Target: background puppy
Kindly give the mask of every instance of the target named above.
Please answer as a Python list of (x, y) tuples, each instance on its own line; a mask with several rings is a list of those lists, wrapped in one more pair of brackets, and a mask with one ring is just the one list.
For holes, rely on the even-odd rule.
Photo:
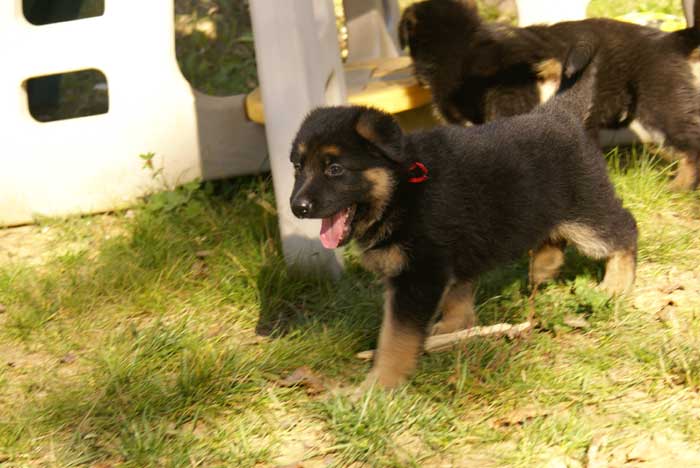
[[(481, 123), (495, 119), (524, 113), (550, 98), (556, 91), (564, 60), (574, 44), (583, 41), (589, 42), (597, 57), (598, 70), (592, 108), (585, 124), (595, 138), (598, 129), (627, 127), (645, 139), (668, 144), (679, 152), (681, 159), (672, 188), (685, 190), (697, 187), (700, 179), (700, 22), (696, 16), (695, 27), (672, 33), (661, 32), (655, 29), (607, 19), (593, 19), (560, 23), (550, 26), (532, 26), (524, 28), (482, 23), (473, 0), (428, 0), (413, 5), (404, 11), (399, 28), (402, 46), (409, 46), (418, 79), (430, 87), (439, 113), (450, 123)], [(695, 15), (700, 16), (700, 0), (696, 0)]]
[(586, 134), (580, 122), (588, 110), (593, 78), (589, 72), (582, 82), (532, 113), (473, 127), (447, 126), (405, 135), (391, 115), (366, 107), (335, 107), (315, 109), (303, 122), (290, 153), (297, 177), (290, 202), (294, 214), (303, 218), (322, 218), (321, 239), (326, 248), (336, 248), (354, 238), (360, 245), (363, 265), (386, 278), (385, 310), (375, 361), (367, 382), (394, 388), (411, 374), (434, 316), (440, 310), (442, 317), (432, 330), (445, 333), (474, 324), (473, 281), (484, 272), (500, 264), (516, 260), (534, 248), (531, 276), (536, 283), (553, 277), (563, 262), (563, 243), (569, 242), (589, 257), (608, 260), (602, 286), (612, 292), (623, 292), (632, 286), (635, 273), (637, 232), (635, 220), (617, 199), (596, 145)]

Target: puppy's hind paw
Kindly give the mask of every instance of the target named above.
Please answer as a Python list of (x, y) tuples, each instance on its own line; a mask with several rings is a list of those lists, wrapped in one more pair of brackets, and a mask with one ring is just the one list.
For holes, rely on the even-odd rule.
[(613, 296), (621, 296), (626, 294), (629, 292), (629, 288), (618, 284), (613, 284), (602, 282), (594, 289), (596, 289), (608, 295)]
[(468, 316), (460, 317), (459, 319), (447, 320), (442, 319), (432, 326), (430, 334), (431, 336), (451, 333), (470, 328), (475, 325), (475, 318), (470, 315)]
[(627, 294), (633, 289), (634, 277), (633, 275), (623, 275), (625, 274), (616, 275), (606, 274), (605, 279), (595, 288), (606, 293), (611, 296), (619, 296)]
[(700, 180), (700, 164), (696, 161), (692, 161), (687, 158), (683, 158), (678, 163), (678, 167), (674, 179), (669, 184), (669, 190), (676, 192), (680, 192), (691, 191), (698, 187)]

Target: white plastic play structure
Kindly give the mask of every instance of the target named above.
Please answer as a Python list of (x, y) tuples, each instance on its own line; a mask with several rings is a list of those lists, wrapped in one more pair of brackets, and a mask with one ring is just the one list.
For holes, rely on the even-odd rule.
[(535, 24), (549, 24), (564, 21), (586, 19), (586, 10), (590, 0), (563, 0), (559, 1), (545, 0), (516, 0), (518, 15), (518, 22), (519, 26), (523, 27)]
[[(161, 168), (168, 186), (202, 177), (209, 179), (260, 172), (269, 168), (265, 132), (272, 152), (272, 165), (285, 253), (287, 259), (311, 259), (338, 272), (340, 263), (318, 243), (317, 228), (290, 217), (287, 201), (291, 187), (292, 174), (287, 160), (290, 141), (305, 113), (317, 105), (346, 102), (345, 78), (340, 59), (332, 0), (252, 0), (251, 5), (263, 99), (267, 110), (266, 129), (246, 118), (244, 111), (245, 96), (218, 98), (195, 92), (180, 73), (174, 52), (173, 0), (106, 0), (103, 16), (40, 26), (31, 25), (23, 15), (22, 0), (0, 1), (0, 51), (5, 65), (0, 76), (0, 120), (3, 124), (4, 145), (0, 165), (0, 227), (31, 222), (37, 217), (106, 211), (125, 206), (146, 193), (162, 188), (163, 181), (154, 180), (138, 155), (153, 151), (155, 166)], [(45, 123), (37, 122), (29, 113), (26, 83), (29, 78), (96, 68), (106, 76), (110, 107), (106, 114)], [(398, 8), (394, 0), (350, 0), (355, 11), (347, 28), (364, 32), (353, 35), (365, 42), (354, 47), (357, 60), (381, 56), (398, 57), (394, 34), (395, 26), (384, 23), (387, 18), (398, 22)]]
[[(0, 4), (0, 53), (4, 63), (0, 79), (0, 119), (2, 123), (3, 147), (0, 156), (0, 226), (31, 222), (37, 215), (50, 216), (104, 211), (125, 206), (150, 190), (163, 188), (143, 166), (139, 153), (156, 153), (155, 166), (162, 167), (168, 184), (184, 182), (200, 177), (209, 178), (259, 172), (267, 168), (264, 133), (261, 127), (246, 120), (242, 108), (243, 97), (214, 98), (195, 92), (181, 74), (175, 58), (173, 0), (106, 0), (104, 16), (39, 26), (31, 25), (23, 15), (22, 0), (2, 0)], [(30, 115), (25, 83), (30, 77), (97, 68), (107, 77), (110, 110), (106, 114), (40, 124)]]
[[(1, 0), (0, 5), (0, 53), (4, 64), (0, 79), (0, 115), (4, 143), (0, 159), (0, 226), (31, 222), (37, 215), (54, 216), (111, 210), (126, 205), (149, 191), (162, 188), (143, 167), (139, 154), (153, 152), (169, 185), (200, 178), (209, 179), (259, 172), (271, 167), (285, 255), (288, 261), (303, 260), (336, 273), (342, 268), (336, 253), (322, 249), (318, 237), (319, 223), (298, 220), (291, 215), (288, 201), (293, 182), (292, 166), (288, 161), (290, 143), (304, 116), (315, 106), (348, 103), (371, 103), (396, 113), (426, 104), (430, 97), (401, 66), (409, 65), (396, 46), (396, 29), (400, 14), (396, 0), (345, 0), (350, 53), (345, 67), (341, 62), (332, 0), (250, 0), (260, 87), (244, 104), (244, 96), (217, 98), (196, 93), (180, 73), (174, 52), (173, 0), (106, 0), (103, 16), (41, 26), (28, 24), (22, 13), (22, 0)], [(29, 112), (25, 84), (30, 77), (96, 68), (107, 77), (110, 110), (102, 115), (44, 123), (34, 120)], [(586, 0), (517, 0), (522, 25), (585, 17)], [(264, 128), (250, 119), (266, 123)]]

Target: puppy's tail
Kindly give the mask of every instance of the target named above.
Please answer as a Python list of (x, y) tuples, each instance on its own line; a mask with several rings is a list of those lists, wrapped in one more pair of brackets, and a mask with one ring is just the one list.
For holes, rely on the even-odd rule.
[(592, 42), (586, 41), (580, 41), (571, 48), (562, 70), (559, 89), (554, 97), (539, 107), (545, 112), (561, 112), (574, 115), (578, 121), (584, 122), (588, 119), (593, 103), (596, 78), (595, 48)]

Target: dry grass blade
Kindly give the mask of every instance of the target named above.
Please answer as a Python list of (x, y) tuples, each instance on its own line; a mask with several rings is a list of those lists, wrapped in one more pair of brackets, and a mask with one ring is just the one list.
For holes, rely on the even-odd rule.
[(586, 453), (586, 468), (603, 468), (607, 466), (607, 463), (604, 458), (602, 458), (600, 453), (602, 448), (606, 445), (607, 441), (607, 437), (604, 435), (596, 435), (591, 441)]

